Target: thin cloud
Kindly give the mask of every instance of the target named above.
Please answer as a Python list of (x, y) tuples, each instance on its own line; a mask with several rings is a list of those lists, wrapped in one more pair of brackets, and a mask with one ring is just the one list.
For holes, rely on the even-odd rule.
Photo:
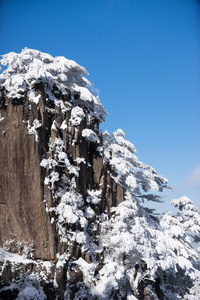
[(185, 187), (195, 187), (200, 189), (200, 164), (197, 168), (192, 171), (188, 178), (186, 182)]

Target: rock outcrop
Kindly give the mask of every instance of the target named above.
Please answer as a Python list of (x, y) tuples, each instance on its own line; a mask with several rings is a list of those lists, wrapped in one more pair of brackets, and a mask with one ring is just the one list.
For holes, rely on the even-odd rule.
[[(56, 80), (52, 83), (48, 77), (34, 78), (34, 74), (24, 76), (24, 70), (16, 73), (20, 83), (13, 83), (8, 87), (6, 79), (1, 80), (0, 114), (1, 118), (0, 127), (0, 199), (0, 246), (14, 253), (23, 254), (27, 246), (31, 256), (40, 261), (49, 260), (52, 264), (53, 275), (47, 277), (53, 281), (56, 277), (58, 293), (63, 299), (66, 282), (75, 287), (71, 289), (72, 298), (77, 289), (76, 284), (82, 280), (83, 275), (78, 266), (68, 262), (81, 258), (90, 263), (93, 259), (88, 247), (84, 249), (85, 238), (76, 238), (75, 234), (89, 235), (92, 243), (98, 246), (98, 216), (106, 210), (110, 213), (111, 207), (117, 205), (124, 200), (124, 192), (123, 187), (116, 183), (110, 175), (110, 167), (104, 160), (102, 141), (102, 135), (99, 129), (99, 122), (105, 112), (101, 106), (101, 111), (94, 113), (98, 108), (94, 101), (94, 96), (87, 90), (88, 95), (91, 99), (87, 102), (83, 100), (86, 88), (73, 82), (82, 81), (80, 68), (74, 63), (67, 75), (74, 72), (76, 77), (63, 88)], [(27, 74), (30, 70), (29, 66), (34, 64), (34, 60), (43, 61), (43, 66), (52, 64), (52, 58), (41, 58), (38, 51), (24, 50), (21, 60), (29, 56), (30, 60), (25, 67)], [(4, 282), (18, 278), (19, 274), (30, 274), (35, 266), (31, 264), (31, 268), (22, 266), (16, 274), (10, 272), (10, 263), (3, 267), (2, 277)], [(72, 210), (66, 202), (73, 195), (81, 199)], [(97, 272), (101, 268), (102, 258), (102, 252), (98, 251), (95, 258)], [(63, 255), (67, 255), (67, 259), (63, 265), (58, 268), (54, 266)], [(82, 225), (76, 209), (82, 209)], [(62, 197), (66, 197), (62, 207)], [(67, 60), (60, 63), (66, 64)]]

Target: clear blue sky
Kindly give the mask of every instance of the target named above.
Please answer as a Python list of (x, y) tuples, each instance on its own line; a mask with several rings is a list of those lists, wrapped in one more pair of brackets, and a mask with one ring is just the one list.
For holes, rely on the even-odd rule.
[(188, 195), (200, 209), (200, 2), (193, 0), (70, 0), (16, 0), (0, 0), (0, 55), (11, 51), (20, 52), (22, 48), (27, 47), (37, 49), (55, 56), (61, 55), (74, 60), (85, 67), (90, 74), (88, 78), (100, 92), (100, 99), (109, 114), (105, 123), (101, 125), (102, 130), (107, 129), (110, 133), (121, 127), (126, 133), (126, 138), (132, 142), (136, 147), (139, 159), (155, 168), (157, 172), (168, 178), (170, 185), (175, 189), (173, 193), (163, 193), (167, 196), (165, 204), (159, 205), (158, 211), (170, 210), (169, 203), (173, 198)]

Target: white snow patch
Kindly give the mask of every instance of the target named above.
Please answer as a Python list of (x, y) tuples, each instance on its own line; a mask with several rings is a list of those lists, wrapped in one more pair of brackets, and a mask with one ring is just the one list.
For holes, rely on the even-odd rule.
[(42, 162), (41, 160), (40, 166), (45, 167), (43, 168), (51, 169), (59, 164), (58, 163), (55, 159), (54, 159), (51, 157), (47, 158), (49, 159), (42, 159)]
[(83, 137), (89, 142), (95, 142), (100, 143), (100, 141), (98, 137), (94, 131), (90, 129), (84, 129), (82, 132), (82, 137)]
[(28, 126), (27, 124), (28, 132), (30, 135), (34, 134), (35, 136), (35, 140), (38, 141), (38, 134), (36, 129), (40, 128), (42, 126), (41, 121), (40, 121), (36, 119), (33, 121), (33, 125), (31, 126), (28, 119), (28, 122), (27, 120)]
[(57, 255), (56, 255), (58, 259), (58, 261), (56, 265), (57, 268), (62, 267), (65, 265), (66, 261), (68, 261), (70, 257), (70, 255), (66, 253), (64, 253), (61, 255), (60, 256), (58, 252)]
[(4, 119), (4, 117), (1, 117), (1, 112), (0, 115), (0, 121), (1, 123)]
[(13, 253), (6, 251), (2, 248), (0, 248), (0, 261), (9, 261), (15, 263), (22, 263), (26, 264), (35, 262), (31, 259), (27, 259), (26, 256), (17, 254), (15, 253)]
[(51, 127), (51, 130), (57, 131), (58, 125), (56, 121), (54, 120)]
[(74, 107), (71, 111), (71, 116), (70, 121), (73, 126), (77, 126), (80, 125), (81, 121), (85, 118), (85, 114), (82, 108), (78, 106)]
[(28, 94), (29, 100), (37, 105), (39, 102), (41, 95), (40, 94), (37, 96), (35, 96), (35, 92), (32, 90), (28, 92)]
[(97, 204), (101, 201), (102, 191), (103, 190), (87, 190), (88, 195), (86, 200), (88, 203)]
[(67, 120), (64, 120), (61, 125), (60, 129), (64, 130), (68, 128), (66, 121)]
[(86, 218), (90, 218), (89, 219), (94, 217), (95, 215), (95, 213), (93, 209), (89, 206), (87, 206), (85, 212), (85, 214)]
[(75, 161), (79, 164), (83, 163), (86, 164), (86, 162), (85, 158), (81, 157), (83, 158), (77, 157), (77, 159)]

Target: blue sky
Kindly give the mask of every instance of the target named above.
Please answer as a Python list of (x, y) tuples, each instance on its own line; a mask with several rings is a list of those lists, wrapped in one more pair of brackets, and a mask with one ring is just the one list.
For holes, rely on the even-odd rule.
[(70, 0), (63, 1), (40, 0), (0, 0), (0, 55), (11, 51), (20, 52), (22, 48), (27, 47), (37, 49), (55, 56), (61, 55), (74, 60), (85, 67), (90, 74), (88, 78), (100, 92), (100, 99), (109, 114), (105, 123), (101, 125), (102, 131), (106, 129), (111, 133), (118, 128), (122, 128), (126, 134), (126, 138), (136, 146), (138, 158), (145, 163), (150, 165), (167, 178), (174, 191), (173, 193), (163, 192), (166, 196), (165, 204), (156, 205), (157, 211), (170, 210), (169, 202), (173, 199), (187, 194), (200, 209), (200, 38), (200, 2), (193, 0)]

